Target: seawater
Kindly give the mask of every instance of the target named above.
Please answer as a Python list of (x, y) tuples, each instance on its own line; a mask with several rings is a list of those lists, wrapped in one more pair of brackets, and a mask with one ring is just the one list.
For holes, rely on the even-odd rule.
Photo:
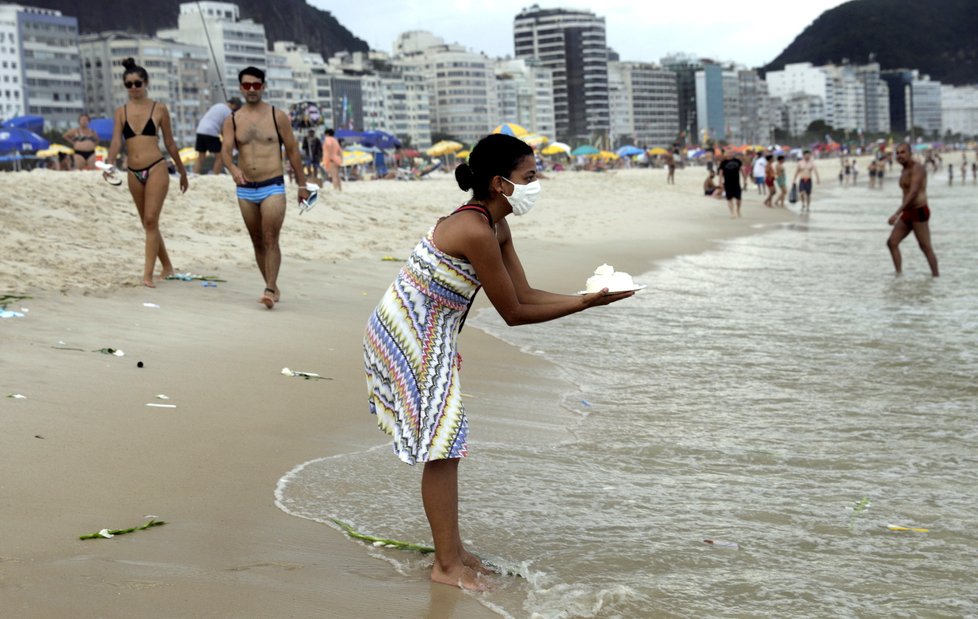
[[(533, 327), (507, 328), (492, 311), (483, 311), (468, 322), (551, 362), (575, 388), (555, 396), (553, 410), (535, 411), (563, 427), (557, 441), (520, 440), (517, 434), (500, 432), (501, 440), (478, 443), (460, 468), (462, 533), (470, 547), (523, 578), (502, 578), (498, 589), (478, 597), (503, 617), (978, 617), (978, 305), (978, 186), (948, 186), (940, 174), (931, 179), (932, 233), (943, 276), (933, 279), (912, 235), (903, 242), (904, 275), (896, 278), (884, 243), (900, 196), (891, 173), (884, 191), (817, 185), (811, 214), (750, 236), (721, 243), (715, 250), (665, 261), (635, 279), (650, 287), (626, 302)], [(338, 517), (369, 533), (420, 542), (431, 540), (418, 494), (419, 470), (401, 465), (386, 446), (306, 463), (281, 480), (277, 493), (279, 504), (291, 514), (321, 520)], [(425, 578), (431, 560), (409, 553), (366, 547), (408, 577)], [(481, 409), (471, 425), (491, 424), (492, 411)], [(887, 525), (925, 528), (930, 532), (892, 531)], [(707, 539), (737, 547), (704, 544)]]

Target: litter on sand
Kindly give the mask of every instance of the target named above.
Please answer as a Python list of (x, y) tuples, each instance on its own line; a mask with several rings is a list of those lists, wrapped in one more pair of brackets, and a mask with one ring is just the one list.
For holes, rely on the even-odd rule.
[(146, 405), (147, 407), (168, 408), (176, 408), (176, 405), (172, 404), (147, 403)]
[(10, 394), (6, 396), (9, 398), (16, 399), (27, 399), (25, 395), (19, 394)]
[(164, 279), (170, 280), (191, 281), (214, 282), (219, 282), (226, 283), (226, 281), (216, 276), (210, 275), (199, 275), (188, 272), (186, 273), (177, 273), (169, 275)]
[(380, 261), (391, 262), (401, 262), (401, 259), (397, 257), (393, 256), (383, 256)]
[(134, 532), (147, 529), (151, 527), (160, 526), (166, 524), (166, 521), (152, 519), (140, 526), (126, 529), (114, 529), (116, 530), (102, 529), (96, 533), (85, 534), (78, 537), (80, 540), (99, 539), (109, 539), (115, 536)]
[(927, 528), (911, 527), (907, 527), (889, 524), (885, 526), (888, 530), (900, 532), (910, 532), (927, 533), (931, 531)]
[(703, 539), (704, 543), (718, 547), (724, 548), (739, 549), (739, 545), (737, 543), (733, 542), (719, 540), (707, 539)]
[(104, 354), (112, 355), (120, 357), (126, 354), (122, 351), (117, 349), (109, 348), (103, 348), (92, 351), (97, 352)]
[(288, 376), (303, 378), (308, 380), (312, 379), (319, 380), (332, 380), (332, 377), (325, 377), (315, 373), (292, 370), (286, 367), (282, 369), (281, 374)]
[(154, 308), (158, 309), (161, 307), (157, 304), (153, 303), (150, 303), (146, 302), (148, 303), (143, 303), (143, 306), (149, 308)]

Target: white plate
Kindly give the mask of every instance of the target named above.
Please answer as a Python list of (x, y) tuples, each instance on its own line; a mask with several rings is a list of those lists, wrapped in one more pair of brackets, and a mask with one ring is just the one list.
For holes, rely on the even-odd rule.
[[(641, 290), (647, 287), (647, 285), (637, 285), (633, 287), (625, 289), (617, 290), (609, 290), (608, 294), (614, 294), (622, 292), (632, 292)], [(577, 293), (578, 295), (593, 294), (586, 291), (587, 290), (582, 290)]]

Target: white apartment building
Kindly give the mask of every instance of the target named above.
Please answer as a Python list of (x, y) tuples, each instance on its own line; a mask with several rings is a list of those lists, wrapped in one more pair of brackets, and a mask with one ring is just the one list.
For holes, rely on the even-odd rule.
[(818, 96), (806, 94), (796, 94), (781, 103), (781, 107), (786, 123), (784, 127), (791, 136), (801, 136), (806, 132), (811, 123), (817, 120), (824, 120), (826, 114), (824, 100)]
[(942, 126), (942, 83), (930, 80), (929, 76), (918, 74), (915, 70), (912, 85), (912, 110), (913, 126), (921, 129), (928, 135), (935, 135), (940, 133)]
[(416, 40), (431, 39), (412, 32), (401, 36), (395, 43), (394, 50), (411, 50), (394, 57), (391, 61), (396, 71), (415, 71), (422, 75), (429, 89), (430, 96), (431, 132), (451, 136), (465, 143), (473, 144), (483, 137), (499, 122), (498, 99), (496, 88), (495, 63), (483, 54), (471, 51), (459, 45), (443, 43), (418, 50), (409, 43)]
[(264, 67), (258, 66), (266, 72), (266, 93), (263, 99), (272, 105), (286, 110), (292, 103), (309, 100), (310, 93), (306, 88), (308, 84), (295, 79), (287, 56), (273, 52), (266, 52), (266, 63)]
[(865, 93), (866, 122), (864, 130), (870, 133), (889, 133), (891, 129), (889, 103), (889, 88), (887, 84), (881, 77), (881, 71), (879, 63), (871, 63), (856, 67), (857, 73), (863, 84)]
[(669, 147), (676, 141), (680, 130), (677, 73), (649, 63), (610, 61), (608, 65), (609, 87), (609, 98), (611, 110), (612, 134), (618, 147), (627, 142), (640, 147), (649, 146)]
[(777, 107), (769, 96), (767, 85), (754, 70), (740, 70), (737, 72), (740, 106), (739, 133), (732, 141), (744, 144), (759, 145), (769, 145), (773, 143), (773, 129), (780, 120), (780, 116)]
[(978, 86), (965, 86), (957, 87), (944, 84), (941, 89), (941, 131), (942, 135), (949, 133), (973, 138), (978, 137)]
[(151, 98), (166, 102), (170, 113), (174, 139), (181, 146), (193, 146), (198, 121), (210, 106), (214, 95), (208, 81), (208, 73), (212, 64), (207, 48), (163, 39), (117, 32), (105, 32), (80, 36), (79, 49), (85, 86), (85, 109), (93, 117), (112, 117), (115, 109), (127, 101), (128, 96), (122, 80), (123, 74), (122, 61), (130, 56), (147, 71), (149, 78), (149, 94)]
[(77, 125), (78, 115), (84, 111), (84, 102), (81, 69), (78, 57), (78, 23), (75, 17), (63, 16), (60, 11), (10, 4), (0, 5), (0, 71), (0, 115), (7, 117), (25, 114), (42, 116), (45, 120), (45, 128), (63, 130)]
[(307, 46), (289, 41), (276, 41), (272, 50), (274, 54), (283, 57), (291, 73), (294, 85), (299, 94), (296, 101), (312, 101), (328, 116), (323, 120), (329, 127), (333, 126), (331, 117), (329, 115), (332, 106), (331, 79), (335, 72), (331, 70), (329, 66), (320, 53), (310, 52)]
[(0, 119), (6, 119), (25, 114), (25, 100), (22, 78), (22, 63), (20, 53), (20, 42), (17, 7), (10, 5), (0, 5)]
[(546, 136), (555, 140), (556, 132), (554, 105), (553, 78), (552, 71), (534, 59), (505, 59), (497, 61), (495, 66), (496, 86), (499, 99), (498, 106), (500, 120), (512, 122), (524, 127), (531, 132)]
[[(229, 97), (239, 93), (238, 72), (248, 66), (255, 66), (267, 72), (268, 60), (266, 56), (267, 43), (264, 26), (249, 19), (241, 21), (238, 5), (226, 2), (204, 1), (181, 3), (177, 28), (157, 31), (158, 37), (212, 49), (216, 60), (216, 69), (211, 78), (225, 88)], [(225, 99), (220, 86), (212, 87), (216, 102)]]

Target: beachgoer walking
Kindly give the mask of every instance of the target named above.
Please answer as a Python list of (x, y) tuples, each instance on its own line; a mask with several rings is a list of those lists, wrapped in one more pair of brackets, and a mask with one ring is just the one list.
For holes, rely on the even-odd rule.
[(779, 192), (778, 198), (775, 203), (777, 207), (784, 208), (785, 206), (785, 201), (788, 190), (786, 180), (786, 174), (785, 159), (784, 155), (779, 155), (777, 158), (777, 163), (775, 168), (776, 176), (776, 182)]
[(759, 152), (756, 157), (753, 164), (753, 176), (759, 194), (763, 195), (765, 193), (764, 189), (765, 185), (766, 172), (768, 165), (768, 158)]
[(481, 575), (491, 570), (461, 543), (458, 512), (458, 464), (467, 454), (468, 425), (461, 397), (457, 337), (479, 287), (509, 326), (543, 322), (629, 297), (635, 293), (602, 291), (578, 296), (557, 294), (531, 288), (515, 249), (506, 216), (527, 214), (541, 193), (532, 149), (518, 138), (496, 133), (482, 139), (454, 173), (462, 191), (472, 190), (472, 197), (451, 214), (438, 220), (416, 247), (368, 320), (364, 341), (364, 358), (370, 412), (376, 415), (378, 426), (393, 437), (393, 451), (405, 464), (424, 463), (421, 484), (422, 501), (434, 541), (435, 553), (431, 581), (476, 590), (488, 588)]
[(897, 160), (903, 168), (899, 183), (904, 196), (899, 209), (890, 217), (888, 222), (893, 228), (887, 242), (897, 275), (902, 273), (902, 261), (899, 244), (912, 231), (916, 237), (920, 248), (924, 254), (934, 277), (939, 276), (938, 261), (932, 247), (929, 225), (930, 211), (926, 194), (927, 180), (926, 167), (913, 159), (909, 144), (903, 143), (897, 146), (896, 151)]
[(672, 151), (668, 151), (665, 156), (665, 161), (667, 169), (667, 184), (674, 184), (675, 182), (674, 176), (676, 167), (676, 155)]
[(338, 141), (335, 137), (335, 132), (331, 129), (326, 129), (323, 144), (323, 149), (322, 162), (331, 180), (332, 185), (337, 191), (341, 191), (341, 182), (339, 173), (342, 162), (342, 149)]
[(765, 158), (767, 163), (765, 170), (764, 184), (767, 189), (768, 194), (763, 204), (771, 209), (773, 206), (773, 202), (776, 191), (775, 187), (776, 173), (773, 155), (769, 154)]
[(972, 162), (971, 167), (972, 174), (973, 178), (973, 184), (978, 184), (978, 161)]
[(877, 164), (876, 160), (872, 160), (868, 165), (868, 187), (871, 189), (875, 188), (875, 184), (877, 171)]
[(803, 159), (797, 165), (795, 174), (793, 178), (793, 183), (798, 182), (798, 187), (802, 206), (800, 211), (806, 211), (810, 210), (812, 187), (812, 177), (814, 176), (816, 182), (820, 183), (820, 179), (819, 174), (814, 162), (811, 158), (811, 153), (808, 149), (803, 152)]
[[(309, 197), (299, 151), (287, 113), (262, 101), (265, 83), (265, 72), (250, 65), (239, 72), (239, 87), (245, 102), (243, 106), (228, 117), (223, 126), (222, 159), (235, 181), (239, 207), (253, 244), (256, 260), (265, 283), (264, 291), (258, 301), (271, 310), (280, 299), (280, 289), (277, 281), (281, 264), (280, 232), (286, 215), (286, 200), (282, 148), (295, 172), (300, 202)], [(238, 163), (233, 162), (233, 148), (238, 149)]]
[(721, 180), (722, 186), (727, 202), (731, 218), (736, 218), (741, 216), (741, 202), (742, 194), (740, 182), (743, 165), (733, 152), (729, 150), (724, 152), (724, 157), (719, 166), (721, 173)]
[(96, 152), (99, 141), (98, 134), (89, 126), (90, 118), (88, 114), (82, 112), (79, 116), (79, 125), (63, 133), (63, 137), (73, 144), (75, 169), (82, 170), (95, 170)]
[(196, 130), (195, 150), (197, 154), (197, 158), (194, 163), (194, 174), (201, 174), (205, 157), (209, 154), (215, 156), (211, 174), (217, 175), (223, 171), (221, 134), (225, 120), (235, 111), (241, 107), (241, 99), (237, 97), (230, 97), (228, 101), (211, 106), (198, 123)]
[(303, 160), (307, 177), (311, 176), (315, 178), (319, 178), (318, 172), (323, 171), (323, 177), (327, 176), (322, 168), (321, 163), (323, 156), (323, 149), (322, 142), (315, 134), (315, 130), (310, 128), (307, 132), (302, 141), (302, 148)]
[(953, 184), (954, 168), (953, 164), (948, 164), (948, 174), (949, 186), (952, 186)]
[[(123, 82), (128, 94), (128, 102), (115, 110), (113, 136), (109, 148), (107, 160), (110, 164), (116, 160), (125, 137), (128, 174), (128, 185), (146, 234), (142, 283), (148, 287), (154, 287), (153, 272), (157, 259), (161, 264), (161, 279), (173, 274), (174, 270), (159, 228), (159, 219), (170, 181), (168, 166), (158, 144), (159, 136), (163, 137), (164, 145), (179, 174), (181, 192), (186, 192), (189, 186), (187, 175), (172, 134), (170, 117), (166, 104), (150, 100), (147, 95), (149, 80), (147, 72), (130, 57), (123, 61)], [(103, 172), (107, 179), (110, 172)]]
[(749, 187), (751, 174), (752, 174), (755, 157), (755, 153), (751, 150), (747, 150), (742, 160), (740, 160), (742, 165), (741, 170), (741, 174), (743, 179), (742, 187), (745, 191)]
[(853, 186), (857, 185), (858, 177), (858, 173), (857, 160), (852, 158), (851, 162), (852, 182)]

